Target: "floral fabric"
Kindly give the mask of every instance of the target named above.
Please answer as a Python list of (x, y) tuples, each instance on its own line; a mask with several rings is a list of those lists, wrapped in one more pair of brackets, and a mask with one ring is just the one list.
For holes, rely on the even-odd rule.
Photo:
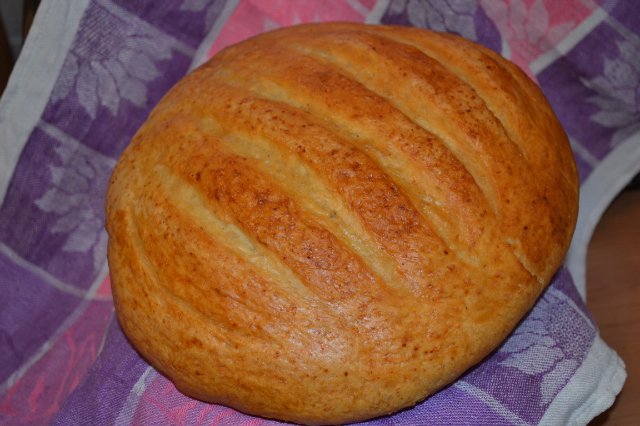
[(516, 62), (545, 92), (571, 139), (582, 182), (581, 218), (568, 264), (578, 282), (563, 267), (528, 316), (497, 351), (450, 386), (412, 408), (365, 424), (583, 424), (611, 405), (625, 378), (624, 365), (599, 337), (596, 327), (583, 302), (582, 270), (589, 233), (611, 198), (640, 167), (640, 17), (628, 1), (555, 0), (174, 0), (44, 0), (41, 5), (28, 41), (0, 105), (0, 409), (0, 424), (202, 424), (253, 425), (278, 423), (248, 416), (222, 406), (201, 403), (181, 395), (170, 382), (145, 363), (129, 345), (114, 318), (106, 256), (106, 234), (104, 230), (104, 198), (108, 179), (116, 160), (142, 122), (164, 93), (192, 68), (223, 47), (264, 31), (301, 22), (336, 20), (416, 26), (457, 33), (485, 45)]

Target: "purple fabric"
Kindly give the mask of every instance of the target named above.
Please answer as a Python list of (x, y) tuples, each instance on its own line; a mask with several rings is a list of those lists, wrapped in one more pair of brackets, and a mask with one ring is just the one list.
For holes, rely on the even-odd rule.
[(132, 388), (146, 369), (147, 365), (129, 345), (114, 318), (108, 330), (103, 350), (95, 362), (89, 374), (82, 383), (69, 397), (54, 420), (52, 424), (63, 425), (79, 424), (110, 425), (114, 423)]
[(497, 52), (501, 52), (501, 36), (493, 21), (487, 15), (483, 8), (474, 1), (411, 1), (407, 2), (391, 2), (390, 6), (379, 21), (384, 24), (413, 26), (431, 29), (437, 31), (448, 32), (456, 34), (477, 42)]
[[(76, 389), (79, 383), (85, 380), (85, 374), (94, 362), (102, 343), (106, 323), (113, 314), (112, 302), (105, 300), (79, 304), (72, 313), (79, 314), (76, 321), (61, 334), (43, 356), (36, 361), (14, 386), (5, 393), (0, 401), (0, 424), (6, 425), (17, 424), (47, 424), (53, 415), (59, 411), (61, 405), (69, 394)], [(41, 345), (44, 336), (33, 333), (36, 341)], [(32, 330), (37, 329), (38, 325), (29, 324)], [(55, 305), (46, 308), (56, 312)], [(30, 359), (23, 354), (21, 359)], [(43, 331), (49, 329), (43, 326)]]
[[(569, 135), (587, 150), (588, 155), (578, 155), (577, 160), (580, 167), (581, 180), (586, 179), (596, 164), (607, 156), (616, 145), (640, 130), (640, 86), (638, 82), (640, 74), (640, 45), (636, 38), (627, 37), (629, 29), (620, 22), (608, 20), (597, 26), (563, 58), (560, 58), (537, 76), (540, 85), (550, 101)], [(576, 72), (581, 76), (576, 79)]]
[[(79, 301), (75, 298), (43, 283), (41, 279), (33, 273), (18, 266), (4, 255), (0, 254), (0, 284), (3, 290), (0, 302), (0, 381), (4, 381), (16, 370), (22, 365), (21, 361), (27, 358), (32, 354), (54, 333), (56, 329), (69, 315)], [(32, 315), (36, 311), (40, 315)]]
[(104, 217), (104, 196), (109, 175), (115, 161), (88, 150), (82, 145), (56, 129), (59, 138), (42, 130), (44, 126), (40, 125), (33, 132), (23, 151), (0, 212), (0, 240), (17, 255), (44, 270), (52, 276), (79, 289), (88, 289), (104, 263), (106, 243), (106, 234), (103, 229)]

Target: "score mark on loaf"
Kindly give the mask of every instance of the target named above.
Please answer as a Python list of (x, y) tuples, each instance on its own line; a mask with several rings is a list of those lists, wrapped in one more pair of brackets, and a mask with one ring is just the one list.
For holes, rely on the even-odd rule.
[(346, 423), (387, 414), (412, 405), (445, 386), (496, 348), (533, 304), (563, 260), (576, 222), (578, 189), (577, 173), (567, 138), (540, 90), (514, 65), (489, 50), (458, 37), (412, 28), (326, 23), (291, 27), (264, 34), (226, 49), (178, 83), (155, 108), (117, 164), (106, 198), (110, 269), (117, 312), (121, 326), (135, 348), (185, 394), (206, 401), (223, 404), (254, 415), (310, 424)]

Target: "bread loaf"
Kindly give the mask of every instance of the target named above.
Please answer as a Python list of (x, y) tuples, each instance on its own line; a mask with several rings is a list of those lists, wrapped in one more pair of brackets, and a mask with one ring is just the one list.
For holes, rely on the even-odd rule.
[(309, 424), (345, 423), (387, 414), (412, 405), (445, 386), (496, 348), (534, 303), (563, 260), (576, 222), (578, 189), (576, 169), (566, 135), (540, 90), (515, 66), (489, 50), (458, 37), (412, 28), (326, 23), (292, 27), (264, 34), (226, 49), (178, 83), (156, 107), (117, 163), (106, 198), (110, 269), (118, 320), (134, 347), (185, 394), (204, 401), (223, 404), (253, 415)]

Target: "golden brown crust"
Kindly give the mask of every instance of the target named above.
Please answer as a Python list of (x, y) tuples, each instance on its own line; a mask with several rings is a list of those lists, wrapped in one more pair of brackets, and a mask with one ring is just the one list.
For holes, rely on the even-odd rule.
[(520, 70), (494, 53), (457, 37), (406, 28), (339, 23), (298, 26), (269, 33), (226, 49), (171, 90), (152, 113), (116, 166), (107, 197), (107, 228), (114, 299), (122, 328), (139, 352), (187, 394), (203, 400), (225, 404), (252, 414), (311, 424), (344, 423), (387, 414), (416, 403), (456, 378), (497, 346), (532, 305), (559, 266), (569, 244), (577, 214), (577, 174), (566, 137), (541, 92)]

